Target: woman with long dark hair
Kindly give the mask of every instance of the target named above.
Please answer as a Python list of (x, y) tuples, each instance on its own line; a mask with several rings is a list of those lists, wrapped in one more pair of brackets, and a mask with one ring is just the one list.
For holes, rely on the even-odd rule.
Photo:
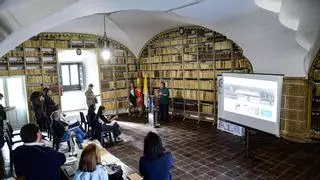
[(113, 131), (113, 134), (117, 142), (118, 141), (122, 141), (120, 137), (119, 136), (121, 133), (120, 127), (118, 123), (115, 120), (119, 117), (116, 115), (112, 115), (108, 117), (107, 118), (104, 114), (105, 108), (104, 106), (100, 106), (98, 109), (97, 116), (97, 118), (101, 126), (101, 129), (102, 131), (111, 130)]
[(163, 148), (161, 139), (157, 134), (153, 132), (149, 132), (145, 138), (144, 141), (144, 155), (140, 158), (139, 167), (139, 171), (141, 175), (142, 175), (144, 180), (171, 180), (171, 176), (170, 171), (173, 166), (174, 161), (170, 152), (164, 152), (164, 148)]
[(105, 117), (103, 113), (104, 113), (105, 108), (104, 106), (100, 106), (98, 109), (97, 115), (95, 112), (95, 105), (90, 105), (88, 112), (88, 117), (90, 121), (93, 132), (93, 135), (95, 139), (100, 139), (99, 136), (100, 132), (108, 130), (112, 130), (114, 135), (116, 139), (116, 141), (120, 141), (122, 140), (118, 137), (121, 133), (120, 127), (118, 123), (116, 121), (112, 121), (114, 120), (118, 117), (116, 116), (111, 117), (108, 119), (109, 118)]

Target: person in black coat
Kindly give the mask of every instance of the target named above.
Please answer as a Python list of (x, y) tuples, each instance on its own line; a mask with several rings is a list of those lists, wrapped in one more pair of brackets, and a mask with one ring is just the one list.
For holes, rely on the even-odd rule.
[(114, 137), (115, 135), (116, 141), (122, 141), (122, 140), (119, 136), (121, 133), (120, 127), (118, 123), (114, 121), (112, 121), (118, 117), (118, 116), (115, 115), (115, 116), (108, 118), (110, 119), (106, 118), (103, 114), (103, 110), (104, 112), (105, 108), (104, 106), (100, 106), (96, 115), (95, 110), (95, 105), (90, 105), (88, 112), (88, 117), (91, 124), (92, 129), (94, 133), (93, 134), (94, 138), (99, 139), (100, 139), (99, 136), (100, 132), (108, 130), (112, 130)]
[(42, 93), (38, 92), (33, 92), (30, 97), (30, 101), (32, 102), (32, 107), (36, 120), (37, 124), (38, 124), (41, 131), (47, 130), (47, 122), (48, 122), (47, 118), (48, 118), (44, 110), (44, 103), (42, 95)]
[(18, 178), (22, 178), (26, 180), (56, 180), (60, 179), (59, 174), (60, 170), (60, 166), (64, 164), (66, 160), (65, 154), (56, 151), (49, 147), (45, 147), (41, 142), (42, 135), (37, 125), (33, 124), (26, 124), (21, 128), (20, 135), (24, 145), (17, 147), (14, 151), (14, 161), (13, 159), (16, 174)]
[(44, 100), (43, 104), (44, 106), (44, 110), (48, 118), (49, 116), (50, 118), (50, 116), (55, 110), (59, 109), (58, 105), (54, 102), (51, 96), (50, 96), (52, 93), (50, 89), (50, 88), (45, 87), (47, 88), (44, 88), (43, 91), (43, 96)]

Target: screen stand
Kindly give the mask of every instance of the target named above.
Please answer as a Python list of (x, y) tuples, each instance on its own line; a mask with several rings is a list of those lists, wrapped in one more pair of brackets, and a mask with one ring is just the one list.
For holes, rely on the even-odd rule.
[(252, 150), (252, 148), (250, 148), (250, 128), (246, 127), (245, 130), (245, 137), (243, 138), (241, 138), (243, 143), (242, 143), (244, 146), (244, 150), (243, 150), (239, 153), (235, 155), (235, 156), (230, 159), (233, 160), (239, 157), (244, 154), (245, 154), (245, 157), (249, 159), (253, 164), (253, 160), (257, 159), (251, 155), (250, 154), (250, 150)]

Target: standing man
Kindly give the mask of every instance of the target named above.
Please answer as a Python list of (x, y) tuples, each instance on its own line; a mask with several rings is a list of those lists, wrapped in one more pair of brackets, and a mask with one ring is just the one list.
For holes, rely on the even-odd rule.
[(14, 165), (16, 174), (18, 178), (22, 178), (22, 177), (26, 180), (44, 180), (42, 179), (51, 180), (55, 180), (60, 179), (59, 176), (60, 166), (64, 164), (66, 160), (65, 154), (56, 151), (49, 147), (45, 147), (41, 142), (42, 136), (38, 126), (34, 124), (26, 124), (21, 128), (20, 135), (24, 145), (17, 147), (14, 151)]
[(92, 92), (93, 86), (93, 84), (89, 84), (87, 91), (85, 92), (86, 100), (86, 101), (88, 108), (93, 104), (94, 105), (98, 103), (97, 100), (97, 96), (100, 96), (98, 95), (94, 95), (93, 90)]
[(43, 102), (44, 110), (48, 118), (50, 118), (51, 115), (53, 111), (57, 110), (58, 108), (58, 106), (54, 101), (51, 96), (52, 94), (52, 92), (50, 88), (46, 87), (43, 90), (43, 98), (44, 98)]
[(169, 113), (168, 114), (169, 108), (169, 92), (168, 88), (165, 87), (165, 83), (162, 81), (161, 80), (159, 93), (160, 99), (160, 120), (166, 122), (168, 121)]
[[(3, 147), (4, 143), (4, 136), (3, 125), (3, 121), (5, 121), (7, 119), (5, 109), (0, 103), (0, 150)], [(2, 95), (4, 94), (0, 93), (0, 100), (2, 100), (4, 96)]]

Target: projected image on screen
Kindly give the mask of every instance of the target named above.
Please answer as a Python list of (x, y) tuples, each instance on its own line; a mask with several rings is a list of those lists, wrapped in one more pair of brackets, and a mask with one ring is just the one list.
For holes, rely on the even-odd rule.
[(268, 121), (276, 122), (277, 118), (277, 101), (276, 97), (277, 91), (277, 82), (273, 81), (262, 80), (242, 78), (232, 77), (224, 77), (223, 81), (224, 103), (223, 105), (224, 111), (228, 111), (234, 113), (255, 118), (262, 119)]

